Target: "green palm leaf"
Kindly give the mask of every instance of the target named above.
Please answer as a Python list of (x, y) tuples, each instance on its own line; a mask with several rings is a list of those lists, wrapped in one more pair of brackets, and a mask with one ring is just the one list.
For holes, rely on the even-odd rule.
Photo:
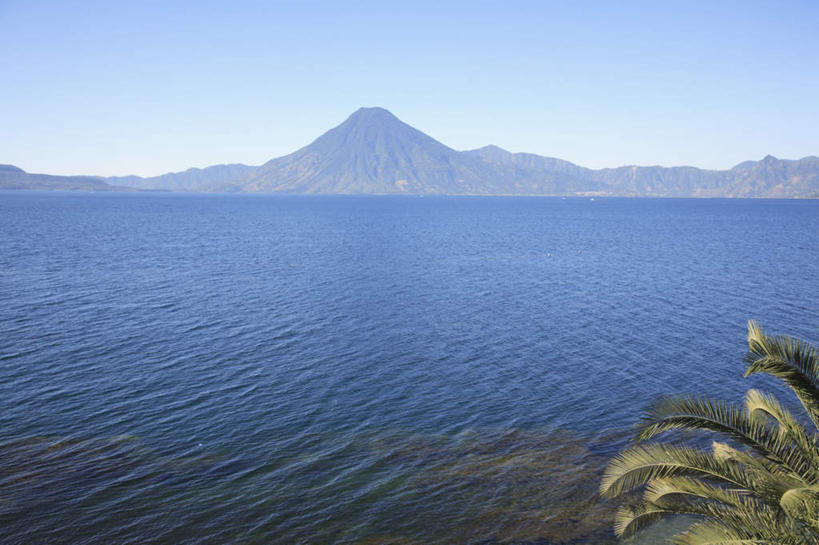
[(767, 373), (785, 382), (796, 394), (815, 426), (819, 429), (819, 351), (809, 343), (786, 336), (769, 336), (764, 333), (755, 321), (749, 321), (748, 326), (749, 353), (744, 357), (748, 367), (745, 374), (746, 377), (756, 373)]
[(769, 419), (774, 422), (781, 439), (792, 442), (793, 448), (798, 449), (802, 458), (808, 462), (810, 470), (808, 476), (812, 482), (816, 482), (819, 477), (819, 447), (816, 436), (809, 435), (805, 429), (787, 409), (773, 396), (764, 394), (752, 388), (746, 393), (745, 402), (745, 409), (750, 418), (766, 424)]
[(696, 479), (685, 477), (656, 479), (649, 482), (644, 495), (644, 500), (656, 505), (667, 506), (669, 501), (678, 502), (680, 497), (695, 498), (701, 500), (714, 501), (739, 508), (743, 508), (754, 502), (753, 497), (748, 490), (718, 486)]
[(655, 479), (683, 476), (694, 476), (722, 483), (741, 489), (750, 490), (754, 483), (748, 479), (749, 474), (745, 472), (740, 464), (727, 460), (718, 458), (706, 451), (682, 446), (659, 444), (651, 444), (633, 447), (616, 456), (605, 470), (600, 488), (601, 495), (605, 497), (613, 497), (646, 484)]
[(620, 537), (626, 538), (630, 537), (643, 528), (667, 516), (680, 514), (672, 508), (670, 509), (644, 503), (637, 505), (620, 507), (617, 512), (614, 523), (614, 530), (616, 535)]
[(773, 537), (763, 537), (748, 531), (737, 530), (715, 521), (705, 521), (693, 525), (686, 531), (671, 538), (669, 542), (676, 545), (796, 545), (801, 543), (786, 536), (784, 541)]
[(724, 434), (744, 445), (749, 447), (756, 453), (801, 478), (810, 479), (814, 474), (810, 459), (806, 458), (802, 451), (796, 448), (791, 438), (772, 431), (765, 423), (753, 418), (743, 408), (723, 402), (714, 402), (700, 398), (666, 397), (653, 405), (647, 412), (640, 425), (636, 440), (644, 441), (669, 430), (705, 430)]
[[(641, 442), (616, 456), (605, 470), (600, 488), (601, 496), (614, 497), (638, 488), (644, 489), (641, 499), (619, 510), (615, 522), (615, 533), (626, 537), (664, 517), (683, 514), (697, 517), (699, 521), (669, 541), (678, 545), (790, 545), (819, 544), (819, 435), (807, 431), (792, 413), (773, 397), (750, 389), (742, 406), (696, 397), (667, 397), (653, 404), (639, 423), (635, 440)], [(794, 391), (814, 424), (819, 423), (819, 351), (807, 342), (785, 336), (773, 337), (765, 335), (753, 320), (748, 326), (747, 375), (763, 372), (780, 379)], [(667, 431), (708, 431), (733, 443), (715, 441), (711, 451), (655, 441)]]
[(780, 500), (780, 504), (783, 510), (792, 518), (801, 520), (814, 529), (819, 530), (819, 487), (815, 487), (798, 488), (792, 489), (783, 494)]

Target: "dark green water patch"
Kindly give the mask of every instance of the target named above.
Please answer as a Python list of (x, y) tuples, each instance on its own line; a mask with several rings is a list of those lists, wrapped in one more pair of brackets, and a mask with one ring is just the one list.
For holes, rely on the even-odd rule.
[(514, 429), (477, 429), (454, 435), (408, 433), (398, 430), (352, 434), (331, 434), (303, 438), (305, 448), (273, 453), (268, 457), (215, 453), (176, 456), (160, 455), (137, 438), (85, 439), (29, 438), (0, 445), (0, 539), (4, 542), (50, 543), (347, 543), (351, 544), (492, 543), (614, 543), (611, 528), (613, 506), (595, 498), (599, 474), (608, 457), (600, 453), (617, 438), (596, 440), (563, 431), (544, 433)]

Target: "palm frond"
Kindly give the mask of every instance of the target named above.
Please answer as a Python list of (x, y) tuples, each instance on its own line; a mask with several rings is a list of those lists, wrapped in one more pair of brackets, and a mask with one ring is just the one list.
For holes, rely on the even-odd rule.
[(719, 522), (710, 520), (693, 524), (685, 531), (670, 538), (669, 542), (675, 545), (796, 545), (793, 541), (779, 541), (767, 537), (759, 536), (747, 531), (738, 531)]
[(778, 502), (779, 498), (789, 489), (802, 487), (808, 484), (805, 480), (788, 471), (784, 471), (774, 463), (763, 460), (748, 453), (737, 449), (727, 444), (714, 441), (712, 447), (714, 457), (721, 460), (733, 462), (742, 466), (743, 470), (747, 475), (747, 481), (753, 483), (752, 490), (759, 498), (764, 499), (774, 505)]
[[(659, 519), (675, 514), (695, 516), (700, 520), (670, 540), (677, 545), (793, 545), (819, 544), (819, 434), (811, 433), (773, 396), (750, 389), (741, 405), (695, 397), (667, 397), (654, 404), (639, 423), (635, 441), (649, 441), (671, 430), (706, 431), (728, 439), (731, 444), (714, 440), (711, 451), (674, 444), (653, 442), (641, 443), (617, 455), (606, 467), (600, 487), (601, 497), (615, 497), (638, 488), (644, 489), (640, 500), (618, 511), (614, 529), (618, 535), (627, 537)], [(819, 352), (813, 345), (788, 337), (772, 337), (765, 334), (753, 320), (748, 325), (747, 374), (767, 373), (783, 381), (795, 392), (814, 424), (819, 430)]]
[(752, 501), (741, 500), (737, 506), (732, 506), (710, 501), (672, 501), (660, 505), (647, 501), (619, 509), (615, 523), (615, 532), (618, 536), (627, 538), (651, 523), (672, 514), (700, 517), (705, 521), (716, 521), (724, 531), (737, 537), (767, 540), (777, 543), (788, 542), (793, 538), (804, 534), (795, 520), (783, 517), (775, 510), (755, 505)]
[(776, 505), (767, 505), (749, 492), (715, 485), (690, 478), (673, 478), (656, 480), (649, 483), (643, 497), (643, 502), (652, 508), (662, 509), (680, 514), (697, 515), (707, 519), (718, 520), (729, 526), (761, 536), (793, 535), (799, 525), (796, 520), (783, 515), (781, 508)]
[(704, 430), (724, 434), (752, 449), (756, 453), (804, 479), (810, 478), (815, 474), (810, 459), (806, 458), (800, 449), (796, 449), (789, 437), (783, 436), (750, 415), (744, 408), (724, 402), (692, 397), (665, 397), (651, 406), (638, 426), (639, 430), (635, 438), (638, 442), (650, 439), (664, 432), (672, 430)]
[(792, 518), (797, 519), (802, 521), (815, 530), (819, 530), (819, 487), (798, 488), (792, 489), (783, 494), (780, 500), (780, 504), (784, 512)]
[(748, 490), (717, 486), (700, 480), (687, 477), (668, 478), (654, 479), (648, 483), (643, 499), (655, 505), (664, 506), (670, 499), (673, 503), (680, 497), (686, 497), (718, 502), (731, 506), (739, 508), (751, 506), (756, 507), (752, 496)]
[(809, 435), (805, 429), (787, 409), (774, 397), (763, 393), (752, 388), (745, 394), (745, 409), (751, 419), (766, 424), (770, 419), (774, 422), (781, 439), (793, 442), (793, 447), (799, 451), (804, 459), (809, 462), (810, 471), (808, 477), (815, 482), (819, 476), (819, 446), (816, 435)]
[(819, 429), (819, 350), (814, 346), (804, 341), (787, 336), (770, 336), (764, 333), (754, 320), (748, 322), (748, 339), (749, 351), (745, 358), (748, 367), (745, 373), (746, 377), (756, 373), (767, 373), (785, 382), (796, 394), (815, 426)]
[(637, 505), (632, 505), (620, 507), (616, 514), (614, 524), (614, 533), (619, 537), (626, 538), (630, 537), (640, 530), (653, 523), (667, 516), (677, 514), (673, 509), (664, 509), (658, 506), (643, 502)]
[(607, 497), (615, 497), (623, 493), (646, 484), (654, 479), (682, 476), (694, 476), (712, 480), (749, 491), (753, 489), (753, 484), (748, 479), (749, 475), (743, 471), (742, 466), (729, 460), (718, 459), (712, 453), (694, 448), (662, 444), (651, 444), (633, 447), (621, 453), (612, 460), (604, 472), (600, 488), (601, 495)]

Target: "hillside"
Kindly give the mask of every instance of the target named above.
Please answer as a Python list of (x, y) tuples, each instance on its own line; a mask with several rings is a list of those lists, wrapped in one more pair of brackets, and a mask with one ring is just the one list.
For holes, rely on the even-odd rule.
[(95, 191), (134, 191), (129, 187), (118, 187), (107, 183), (99, 177), (87, 176), (59, 176), (28, 173), (21, 169), (12, 165), (0, 165), (0, 189), (31, 190), (57, 190), (70, 191), (74, 190)]
[(728, 170), (706, 170), (693, 167), (626, 166), (593, 170), (563, 160), (527, 153), (512, 153), (492, 145), (470, 151), (457, 151), (405, 123), (384, 108), (360, 108), (340, 124), (296, 152), (273, 159), (258, 167), (239, 164), (216, 165), (202, 169), (195, 168), (148, 178), (133, 176), (103, 178), (90, 176), (52, 176), (27, 173), (10, 165), (0, 166), (0, 189), (48, 189), (121, 190), (123, 186), (143, 190), (311, 194), (557, 195), (564, 196), (739, 197), (805, 198), (819, 196), (819, 158), (812, 156), (797, 160), (784, 160), (769, 156), (759, 161), (746, 161)]

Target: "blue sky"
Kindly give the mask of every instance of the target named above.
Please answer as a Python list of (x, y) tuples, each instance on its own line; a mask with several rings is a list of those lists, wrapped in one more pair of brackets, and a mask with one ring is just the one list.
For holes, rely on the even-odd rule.
[(492, 143), (505, 148), (563, 158), (590, 167), (654, 164), (726, 168), (747, 159), (758, 159), (769, 153), (786, 159), (819, 154), (819, 3), (814, 0), (767, 2), (582, 2), (243, 2), (77, 2), (0, 0), (0, 163), (11, 163), (33, 172), (69, 174), (146, 175), (229, 162), (259, 164), (305, 145), (362, 106), (380, 106), (455, 149), (469, 149)]

